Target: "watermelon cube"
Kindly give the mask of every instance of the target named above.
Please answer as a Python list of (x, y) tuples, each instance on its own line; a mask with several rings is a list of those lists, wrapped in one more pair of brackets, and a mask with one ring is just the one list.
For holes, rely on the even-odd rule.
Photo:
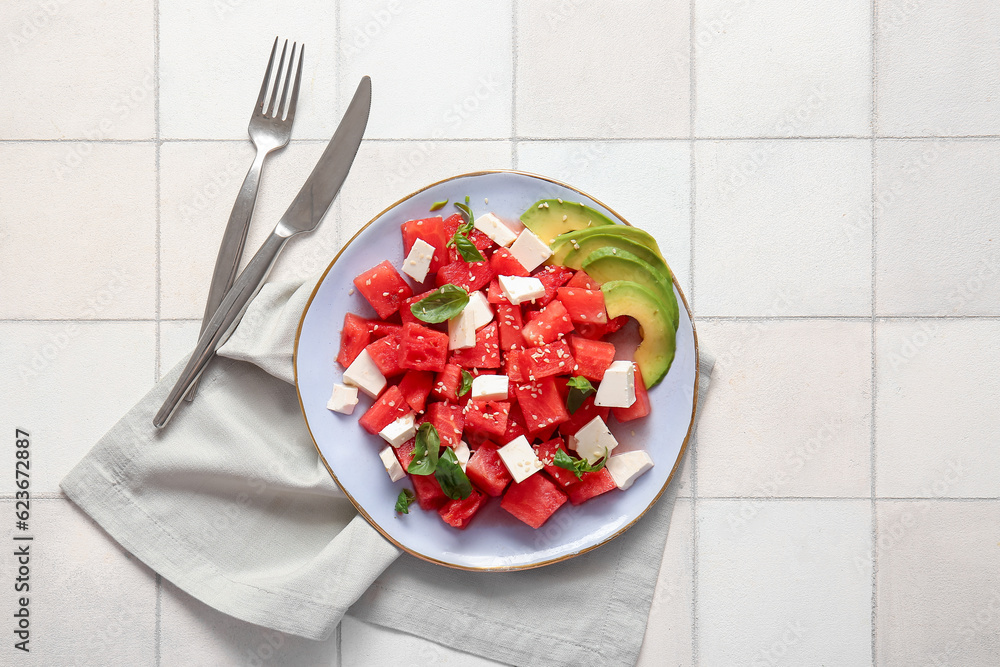
[(560, 300), (553, 300), (528, 322), (522, 326), (522, 336), (527, 343), (534, 346), (540, 346), (557, 340), (562, 336), (574, 330), (572, 321), (566, 308)]
[(343, 327), (341, 331), (340, 348), (337, 358), (337, 362), (346, 369), (369, 343), (371, 338), (368, 321), (352, 313), (346, 313)]
[(596, 496), (600, 495), (617, 487), (609, 471), (606, 467), (596, 472), (582, 473), (582, 479), (568, 488), (567, 491), (570, 501), (574, 505), (578, 505)]
[(462, 406), (441, 402), (429, 404), (426, 414), (421, 418), (420, 423), (429, 422), (436, 428), (442, 446), (455, 447), (459, 446), (464, 425), (464, 418)]
[(430, 245), (434, 247), (433, 257), (427, 273), (435, 273), (446, 263), (448, 254), (446, 244), (450, 237), (446, 233), (442, 217), (435, 217), (404, 222), (401, 226), (404, 250), (404, 256), (408, 255), (413, 245), (417, 239), (421, 239)]
[(435, 290), (429, 290), (410, 297), (404, 300), (400, 306), (399, 312), (402, 324), (412, 323), (422, 325), (426, 324), (423, 321), (418, 319), (412, 312), (411, 308), (414, 304), (430, 295)]
[(625, 422), (640, 418), (646, 417), (650, 412), (650, 404), (648, 394), (640, 373), (636, 367), (634, 376), (635, 378), (634, 386), (636, 399), (632, 405), (626, 408), (612, 408), (611, 411), (617, 421), (621, 422)]
[(514, 349), (507, 352), (504, 359), (505, 363), (505, 372), (511, 382), (523, 382), (527, 380), (527, 375), (522, 358), (524, 351)]
[(566, 502), (567, 497), (550, 479), (540, 474), (534, 474), (518, 484), (513, 484), (504, 496), (501, 502), (501, 507), (526, 524), (536, 529), (543, 525), (555, 511)]
[(451, 499), (447, 502), (438, 510), (439, 514), (445, 522), (454, 527), (460, 529), (465, 529), (476, 513), (486, 500), (487, 496), (474, 490), (466, 499)]
[(524, 347), (525, 342), (522, 333), (523, 322), (521, 308), (507, 303), (496, 304), (496, 319), (498, 326), (500, 344), (502, 349), (507, 350)]
[[(516, 402), (511, 402), (506, 427), (503, 437), (498, 440), (504, 443), (508, 443), (520, 436), (529, 434), (525, 425), (525, 420), (519, 406)], [(511, 397), (516, 399), (516, 395)]]
[(398, 353), (400, 367), (404, 369), (421, 370), (439, 372), (444, 369), (447, 359), (449, 338), (446, 333), (436, 331), (414, 323), (408, 323), (403, 326)]
[(600, 289), (592, 290), (568, 287), (562, 287), (557, 290), (557, 299), (564, 304), (573, 322), (593, 323), (604, 324), (608, 322), (603, 293)]
[(439, 483), (434, 475), (410, 475), (417, 501), (420, 507), (426, 511), (436, 511), (450, 500), (441, 488)]
[(557, 426), (569, 420), (569, 415), (562, 397), (558, 389), (556, 381), (552, 376), (538, 380), (514, 385), (515, 394), (525, 420), (525, 427), (529, 433), (539, 432), (551, 426)]
[(372, 339), (377, 339), (385, 336), (394, 334), (399, 335), (402, 329), (401, 325), (377, 320), (364, 320), (369, 329)]
[(399, 364), (399, 356), (398, 351), (400, 334), (391, 334), (383, 337), (368, 345), (366, 349), (375, 364), (379, 369), (383, 376), (388, 378), (402, 373), (403, 371)]
[(460, 259), (444, 266), (437, 272), (436, 283), (438, 287), (450, 283), (461, 287), (470, 293), (488, 286), (494, 275), (488, 261), (467, 263), (464, 259)]
[(406, 401), (415, 412), (422, 412), (425, 407), (427, 398), (431, 391), (432, 386), (434, 382), (434, 374), (428, 371), (421, 371), (411, 370), (406, 372), (398, 386), (401, 393)]
[(492, 437), (497, 439), (502, 438), (506, 430), (508, 416), (510, 409), (510, 403), (506, 401), (490, 401), (470, 400), (465, 408), (465, 429), (468, 435), (475, 440), (480, 441), (488, 439)]
[(551, 376), (569, 374), (573, 373), (576, 366), (570, 347), (563, 339), (540, 347), (532, 348), (522, 351), (521, 358), (524, 368), (522, 372), (526, 370), (529, 380), (535, 380)]
[(530, 275), (528, 270), (521, 264), (507, 248), (498, 248), (493, 254), (490, 259), (490, 265), (495, 275), (516, 276), (526, 277)]
[(476, 343), (474, 347), (455, 351), (450, 358), (449, 362), (465, 368), (501, 368), (501, 363), (497, 321), (493, 321), (476, 332)]
[(606, 424), (611, 408), (596, 406), (594, 402), (596, 396), (592, 395), (587, 397), (578, 409), (570, 415), (570, 419), (558, 426), (561, 434), (567, 437), (575, 434), (595, 417), (599, 415)]
[(386, 426), (409, 413), (411, 409), (397, 386), (393, 385), (388, 388), (373, 404), (357, 422), (370, 434), (377, 434)]
[(385, 319), (397, 311), (403, 301), (413, 295), (413, 291), (391, 263), (386, 260), (378, 265), (358, 275), (353, 282), (358, 291), (369, 303), (373, 307), (380, 318)]
[(509, 302), (504, 295), (499, 285), (499, 280), (495, 277), (490, 282), (487, 291), (487, 301), (491, 304), (509, 304)]
[(574, 373), (593, 381), (599, 381), (603, 379), (604, 373), (614, 360), (616, 352), (614, 344), (606, 341), (592, 340), (579, 336), (570, 336), (569, 338), (577, 368)]
[[(478, 229), (474, 229), (467, 235), (472, 242), (485, 256), (488, 249), (494, 246), (494, 242), (486, 235)], [(452, 239), (457, 231), (458, 227), (464, 223), (464, 219), (461, 214), (456, 213), (444, 220), (444, 229), (448, 240)], [(452, 247), (450, 253), (451, 262), (460, 260), (460, 256), (456, 249)]]
[(535, 447), (536, 454), (545, 467), (543, 468), (561, 488), (565, 488), (577, 483), (579, 481), (575, 474), (568, 470), (554, 465), (553, 461), (556, 452), (560, 450), (569, 455), (562, 438), (554, 438), (540, 444)]
[(467, 465), (466, 473), (470, 480), (475, 486), (491, 496), (496, 497), (500, 496), (512, 479), (498, 453), (498, 448), (493, 442), (485, 442), (479, 446), (472, 455)]
[(572, 277), (574, 272), (566, 267), (557, 265), (548, 265), (536, 271), (533, 275), (540, 280), (545, 288), (545, 295), (536, 300), (537, 304), (542, 306), (546, 305), (556, 297), (558, 288), (566, 284)]
[(600, 285), (595, 281), (583, 270), (578, 270), (566, 284), (566, 287), (581, 288), (591, 290), (600, 290)]
[(448, 363), (441, 372), (437, 374), (432, 391), (435, 397), (445, 401), (458, 402), (458, 392), (460, 389), (462, 377), (461, 374), (462, 370), (461, 367), (453, 363)]

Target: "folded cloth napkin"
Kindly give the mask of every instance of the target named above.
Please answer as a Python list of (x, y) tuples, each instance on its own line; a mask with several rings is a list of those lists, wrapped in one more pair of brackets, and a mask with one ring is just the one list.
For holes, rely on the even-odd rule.
[[(403, 554), (360, 517), (329, 476), (307, 432), (293, 385), (292, 353), (298, 320), (316, 281), (269, 283), (257, 296), (240, 325), (202, 377), (197, 400), (182, 406), (166, 430), (156, 431), (151, 420), (181, 371), (178, 365), (116, 424), (61, 483), (64, 492), (123, 546), (173, 584), (212, 607), (249, 622), (313, 640), (328, 637), (345, 613), (498, 661), (521, 665), (627, 665), (635, 662), (641, 644), (673, 506), (673, 493), (667, 493), (632, 529), (610, 543), (583, 556), (535, 570), (506, 573), (481, 573), (452, 570)], [(707, 387), (712, 364), (702, 352), (702, 398)]]

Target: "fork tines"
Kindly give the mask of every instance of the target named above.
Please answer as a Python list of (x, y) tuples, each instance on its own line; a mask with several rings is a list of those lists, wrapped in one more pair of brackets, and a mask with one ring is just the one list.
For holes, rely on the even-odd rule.
[[(276, 52), (279, 39), (276, 36), (255, 109), (255, 113), (279, 120), (291, 119), (295, 112), (301, 77), (304, 45), (300, 46), (293, 42), (290, 55), (288, 51), (288, 39), (284, 41), (277, 67), (274, 68)], [(288, 99), (289, 83), (292, 78), (293, 66), (296, 71), (290, 101)], [(288, 57), (287, 70), (285, 65), (286, 54)], [(286, 100), (288, 103), (286, 116)]]

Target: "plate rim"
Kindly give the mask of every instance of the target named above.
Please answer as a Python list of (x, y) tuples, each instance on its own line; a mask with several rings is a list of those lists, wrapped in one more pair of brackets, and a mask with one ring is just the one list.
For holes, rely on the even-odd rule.
[(612, 208), (580, 189), (549, 177), (525, 171), (512, 169), (490, 169), (459, 174), (440, 179), (406, 195), (382, 210), (361, 227), (339, 250), (317, 281), (302, 311), (296, 330), (293, 352), (293, 373), (297, 399), (310, 438), (324, 466), (337, 485), (354, 507), (378, 533), (399, 549), (421, 560), (457, 570), (477, 572), (505, 572), (531, 570), (564, 561), (589, 552), (610, 542), (620, 536), (639, 521), (659, 500), (669, 486), (686, 454), (692, 434), (698, 405), (700, 377), (700, 356), (698, 335), (693, 314), (685, 294), (672, 270), (672, 281), (688, 314), (694, 342), (695, 370), (691, 416), (686, 433), (676, 460), (665, 482), (647, 506), (631, 521), (615, 532), (595, 544), (555, 558), (537, 562), (510, 566), (468, 566), (449, 562), (428, 556), (402, 544), (387, 533), (365, 510), (345, 488), (327, 462), (312, 431), (304, 406), (298, 375), (298, 354), (301, 333), (305, 318), (320, 287), (341, 256), (366, 229), (395, 207), (429, 189), (447, 182), (463, 178), (491, 174), (515, 174), (548, 182), (575, 192), (602, 206), (624, 224), (630, 227), (634, 226)]

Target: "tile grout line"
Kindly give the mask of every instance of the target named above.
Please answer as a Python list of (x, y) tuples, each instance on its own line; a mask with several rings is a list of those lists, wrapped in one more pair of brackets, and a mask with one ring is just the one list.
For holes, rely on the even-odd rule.
[(518, 58), (517, 38), (518, 30), (517, 14), (518, 10), (517, 0), (512, 0), (511, 33), (512, 61), (511, 84), (511, 165), (512, 169), (518, 169), (518, 142), (516, 113), (517, 103), (517, 80)]
[[(160, 0), (153, 0), (154, 38), (154, 81), (155, 181), (156, 210), (155, 215), (155, 284), (156, 288), (155, 299), (155, 358), (154, 379), (158, 382), (160, 378), (161, 352), (161, 280), (162, 276), (161, 257), (161, 154), (160, 99)], [(161, 661), (162, 615), (162, 577), (156, 572), (155, 581), (154, 627), (154, 665), (160, 667)]]
[[(689, 7), (689, 195), (689, 253), (688, 282), (692, 313), (695, 309), (695, 226), (696, 200), (695, 134), (696, 98), (695, 63), (695, 19), (696, 5), (695, 0), (690, 0)], [(699, 535), (697, 518), (698, 498), (697, 454), (697, 432), (694, 433), (694, 441), (690, 456), (691, 476), (692, 563), (691, 600), (691, 648), (692, 664), (697, 666), (699, 661), (698, 620), (698, 539)]]
[(876, 365), (876, 314), (877, 310), (876, 275), (876, 209), (877, 159), (876, 140), (878, 127), (877, 106), (877, 0), (872, 0), (871, 5), (871, 155), (871, 294), (871, 377), (870, 459), (871, 565), (871, 662), (873, 667), (877, 667), (878, 610), (877, 605), (877, 574), (878, 570), (877, 553), (878, 524), (876, 494), (876, 399), (877, 392)]

